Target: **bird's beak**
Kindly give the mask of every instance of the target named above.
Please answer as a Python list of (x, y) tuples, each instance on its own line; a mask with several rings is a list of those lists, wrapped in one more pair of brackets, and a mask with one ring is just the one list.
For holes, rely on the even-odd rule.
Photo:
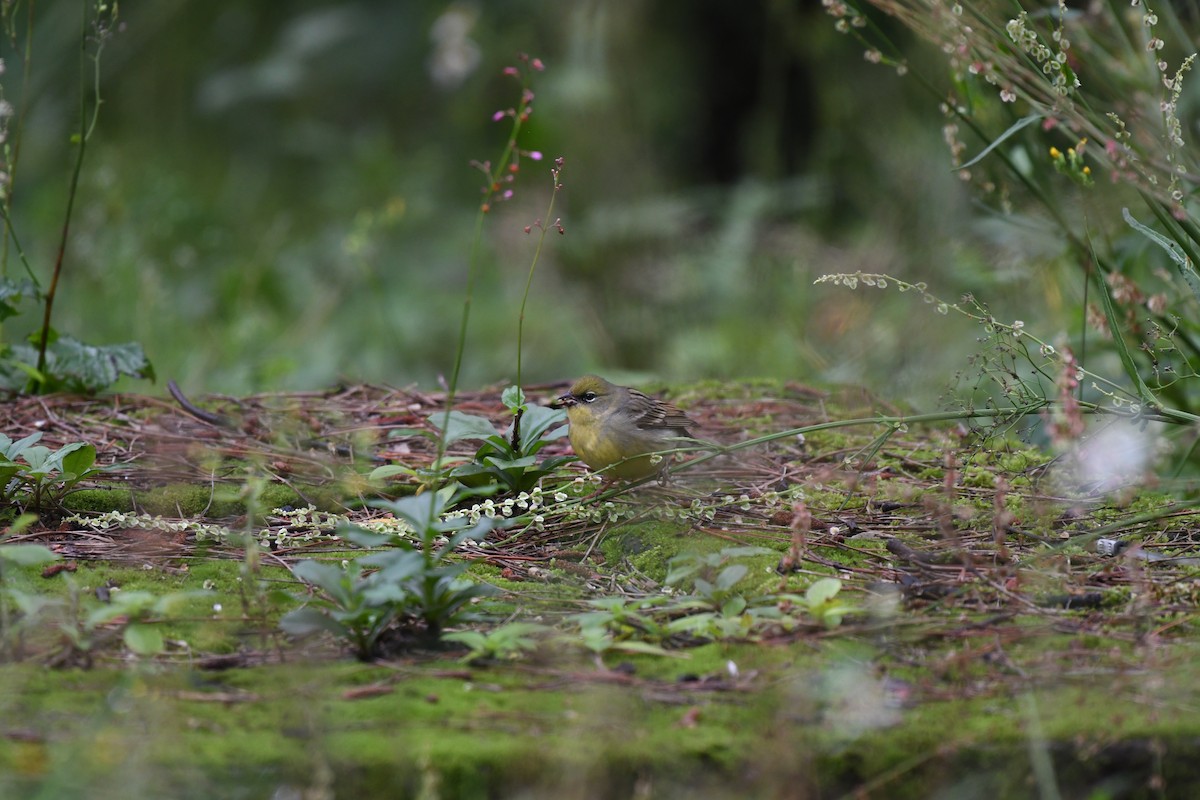
[(570, 393), (566, 393), (550, 403), (550, 407), (554, 409), (559, 409), (568, 408), (577, 404), (578, 402), (574, 395)]

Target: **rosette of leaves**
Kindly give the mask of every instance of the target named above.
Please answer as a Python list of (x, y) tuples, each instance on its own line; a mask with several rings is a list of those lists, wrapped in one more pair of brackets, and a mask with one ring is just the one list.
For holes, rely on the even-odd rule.
[(55, 450), (36, 444), (41, 438), (41, 432), (36, 432), (17, 441), (0, 432), (0, 500), (39, 509), (46, 503), (59, 501), (82, 480), (102, 471), (104, 467), (94, 467), (98, 452), (92, 444), (81, 442), (70, 443)]
[(437, 642), (444, 627), (475, 618), (470, 607), (474, 599), (497, 592), (494, 587), (476, 582), (464, 574), (470, 563), (452, 558), (455, 550), (466, 541), (482, 539), (498, 522), (486, 517), (472, 525), (465, 517), (442, 518), (455, 501), (458, 487), (447, 487), (438, 491), (372, 504), (389, 511), (409, 529), (403, 533), (376, 533), (351, 525), (338, 530), (338, 535), (354, 545), (375, 551), (351, 561), (345, 566), (312, 560), (302, 561), (293, 569), (294, 575), (317, 591), (305, 607), (287, 613), (280, 622), (284, 631), (299, 636), (326, 631), (348, 643), (359, 658), (365, 660), (379, 655), (390, 632), (402, 632)]
[(514, 420), (502, 434), (485, 418), (454, 411), (432, 415), (429, 421), (443, 431), (447, 444), (462, 440), (482, 440), (481, 444), (470, 462), (451, 469), (448, 476), (469, 486), (482, 486), (494, 482), (504, 494), (530, 491), (542, 478), (551, 474), (560, 466), (573, 460), (570, 456), (555, 456), (538, 460), (537, 455), (547, 444), (566, 435), (565, 412), (541, 406), (527, 404), (523, 390), (513, 385), (502, 394), (502, 403), (514, 413)]

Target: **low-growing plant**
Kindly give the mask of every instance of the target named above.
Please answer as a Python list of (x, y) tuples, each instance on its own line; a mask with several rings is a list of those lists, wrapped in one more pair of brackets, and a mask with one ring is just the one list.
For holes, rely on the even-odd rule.
[(320, 592), (306, 605), (285, 615), (280, 624), (284, 631), (298, 636), (326, 631), (347, 642), (359, 658), (365, 660), (381, 654), (387, 633), (409, 634), (429, 645), (438, 641), (444, 627), (472, 618), (469, 605), (478, 598), (495, 593), (495, 588), (464, 576), (469, 563), (451, 559), (456, 548), (470, 540), (481, 540), (498, 522), (488, 516), (471, 525), (465, 517), (445, 515), (461, 493), (457, 485), (393, 501), (378, 501), (372, 505), (389, 510), (403, 525), (402, 533), (379, 534), (352, 525), (339, 529), (339, 536), (354, 545), (377, 550), (340, 566), (308, 559), (294, 567), (295, 576)]
[(49, 600), (37, 594), (14, 593), (18, 605), (42, 613), (48, 607), (65, 607), (67, 613), (56, 623), (64, 645), (51, 662), (57, 666), (91, 666), (94, 654), (100, 647), (118, 639), (133, 654), (144, 657), (159, 655), (165, 651), (166, 643), (160, 623), (189, 600), (210, 594), (204, 590), (175, 592), (160, 595), (144, 590), (112, 591), (108, 603), (84, 602), (77, 583), (68, 574), (69, 600)]
[(524, 393), (518, 386), (511, 386), (502, 393), (502, 402), (514, 415), (514, 422), (503, 432), (498, 431), (487, 418), (458, 411), (438, 412), (429, 416), (429, 420), (438, 432), (437, 437), (447, 446), (459, 441), (482, 441), (473, 458), (463, 464), (444, 457), (428, 471), (400, 465), (384, 465), (373, 470), (368, 479), (379, 481), (398, 475), (404, 475), (426, 485), (440, 486), (451, 480), (479, 490), (491, 489), (504, 494), (516, 494), (529, 491), (544, 478), (554, 474), (558, 467), (574, 459), (567, 456), (552, 456), (538, 460), (537, 455), (546, 445), (566, 435), (565, 412), (527, 403)]
[(810, 617), (830, 628), (837, 627), (846, 615), (859, 610), (839, 597), (843, 583), (837, 578), (821, 578), (810, 584), (803, 598), (795, 598)]
[[(44, 546), (32, 544), (0, 544), (0, 660), (24, 657), (24, 635), (31, 631), (56, 631), (59, 636), (58, 644), (46, 660), (54, 666), (91, 666), (94, 653), (103, 646), (119, 639), (130, 652), (140, 656), (155, 656), (165, 651), (165, 640), (158, 622), (167, 617), (183, 602), (209, 593), (204, 591), (186, 591), (159, 595), (146, 591), (111, 591), (109, 602), (85, 599), (76, 582), (68, 575), (64, 575), (68, 588), (67, 598), (26, 591), (7, 585), (6, 574), (10, 569), (34, 567), (60, 560), (60, 556)], [(9, 530), (7, 537), (33, 522), (33, 515), (23, 515)]]
[[(56, 331), (52, 325), (54, 303), (61, 284), (68, 250), (67, 243), (87, 145), (95, 129), (102, 101), (99, 95), (100, 56), (106, 44), (117, 29), (118, 3), (101, 0), (83, 0), (84, 22), (80, 35), (82, 51), (78, 129), (71, 139), (75, 148), (56, 259), (45, 289), (27, 259), (13, 224), (13, 178), (16, 174), (23, 118), (6, 99), (0, 117), (0, 141), (5, 142), (0, 160), (0, 218), (3, 222), (3, 243), (0, 247), (0, 390), (44, 393), (58, 391), (93, 393), (109, 387), (124, 375), (154, 380), (154, 371), (141, 346), (135, 343), (101, 346), (92, 345)], [(21, 313), (28, 303), (40, 317), (39, 328), (29, 334), (25, 342), (8, 342), (2, 334), (5, 321)], [(33, 4), (7, 3), (0, 8), (0, 16), (14, 46), (18, 46), (17, 32), (25, 28), (18, 19), (21, 14), (33, 15)], [(17, 280), (9, 274), (8, 260), (10, 242), (27, 276)], [(27, 74), (30, 66), (33, 41), (26, 41), (20, 63)], [(21, 112), (28, 108), (28, 98), (22, 97), (18, 105)], [(26, 74), (22, 91), (27, 91), (30, 84)]]
[(22, 622), (26, 621), (27, 614), (10, 606), (13, 600), (13, 589), (7, 585), (6, 573), (13, 568), (35, 566), (57, 560), (61, 557), (42, 545), (14, 543), (5, 544), (3, 540), (21, 532), (36, 520), (36, 515), (24, 514), (18, 517), (0, 538), (0, 661), (19, 654), (20, 646), (19, 638)]
[(640, 598), (619, 597), (594, 598), (586, 603), (595, 610), (572, 615), (567, 619), (578, 626), (583, 645), (598, 655), (614, 651), (634, 654), (671, 655), (662, 645), (670, 635), (666, 622), (660, 618), (662, 609), (671, 601), (667, 596), (655, 596)]
[(454, 411), (448, 419), (444, 414), (434, 414), (429, 420), (439, 426), (447, 420), (444, 436), (448, 444), (462, 440), (482, 440), (482, 444), (469, 463), (451, 469), (448, 476), (467, 485), (476, 485), (480, 480), (497, 485), (503, 493), (520, 493), (531, 489), (560, 466), (575, 459), (567, 456), (547, 457), (538, 462), (537, 455), (545, 445), (566, 435), (565, 411), (527, 404), (524, 393), (518, 386), (511, 386), (502, 395), (502, 402), (514, 415), (514, 422), (502, 433), (496, 430), (487, 419)]
[(40, 431), (16, 441), (4, 434), (0, 434), (0, 501), (13, 503), (23, 508), (39, 509), (58, 502), (82, 480), (102, 471), (103, 467), (94, 467), (97, 455), (95, 447), (89, 443), (79, 442), (70, 443), (55, 450), (36, 444), (43, 436)]
[(485, 632), (472, 630), (456, 631), (443, 635), (442, 640), (458, 643), (468, 648), (468, 652), (459, 660), (465, 663), (473, 664), (517, 659), (538, 649), (538, 635), (543, 634), (550, 629), (546, 626), (534, 623), (512, 622), (492, 629)]
[(804, 595), (782, 592), (746, 592), (737, 588), (750, 571), (745, 563), (730, 563), (733, 559), (771, 554), (776, 552), (762, 547), (729, 547), (712, 554), (685, 554), (671, 560), (665, 584), (676, 587), (690, 580), (692, 592), (632, 599), (623, 597), (605, 598), (589, 601), (594, 610), (573, 615), (570, 620), (579, 626), (584, 645), (598, 654), (612, 650), (658, 654), (670, 653), (664, 647), (705, 641), (754, 638), (773, 631), (791, 631), (802, 625), (804, 617), (832, 628), (857, 609), (838, 598), (842, 584), (837, 578), (820, 578), (811, 584)]
[(749, 546), (724, 548), (716, 553), (702, 554), (685, 554), (672, 558), (668, 565), (668, 573), (664, 582), (667, 586), (678, 586), (687, 579), (691, 579), (694, 594), (710, 606), (721, 609), (728, 607), (730, 612), (739, 613), (745, 608), (746, 602), (742, 595), (734, 591), (734, 586), (744, 578), (750, 569), (745, 563), (729, 563), (732, 559), (757, 556), (770, 555), (776, 552), (766, 548)]
[[(474, 160), (470, 163), (483, 174), (482, 199), (478, 207), (474, 236), (472, 240), (454, 361), (447, 385), (446, 410), (443, 414), (444, 419), (448, 419), (454, 404), (465, 350), (475, 283), (478, 274), (484, 224), (495, 203), (504, 202), (513, 198), (515, 180), (520, 171), (522, 157), (536, 163), (542, 159), (541, 152), (522, 149), (518, 144), (519, 135), (533, 113), (535, 95), (531, 88), (533, 74), (544, 70), (545, 66), (541, 60), (523, 53), (518, 55), (518, 64), (504, 68), (503, 74), (520, 82), (519, 100), (514, 107), (495, 111), (491, 117), (494, 122), (510, 121), (510, 132), (499, 157), (495, 162), (488, 160)], [(446, 439), (442, 436), (438, 441), (437, 462), (445, 455)], [(518, 363), (518, 385), (520, 382), (520, 372)], [(444, 433), (449, 424), (442, 425)]]

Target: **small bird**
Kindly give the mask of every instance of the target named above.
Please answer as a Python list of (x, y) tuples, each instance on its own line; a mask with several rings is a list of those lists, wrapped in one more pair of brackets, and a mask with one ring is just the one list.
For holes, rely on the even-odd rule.
[(651, 476), (664, 470), (667, 462), (663, 460), (657, 463), (649, 454), (673, 449), (684, 439), (692, 439), (690, 428), (696, 424), (682, 410), (634, 389), (615, 385), (596, 375), (587, 375), (578, 379), (568, 392), (551, 403), (552, 408), (566, 408), (569, 422), (569, 439), (577, 456), (593, 470), (605, 470), (604, 475), (631, 481)]

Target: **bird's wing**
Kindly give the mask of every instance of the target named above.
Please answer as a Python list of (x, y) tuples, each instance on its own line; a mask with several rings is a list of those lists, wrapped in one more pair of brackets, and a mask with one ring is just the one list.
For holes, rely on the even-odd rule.
[(689, 435), (689, 429), (696, 424), (681, 410), (669, 404), (654, 399), (637, 390), (630, 389), (630, 416), (637, 427), (643, 429), (673, 430), (684, 436)]

